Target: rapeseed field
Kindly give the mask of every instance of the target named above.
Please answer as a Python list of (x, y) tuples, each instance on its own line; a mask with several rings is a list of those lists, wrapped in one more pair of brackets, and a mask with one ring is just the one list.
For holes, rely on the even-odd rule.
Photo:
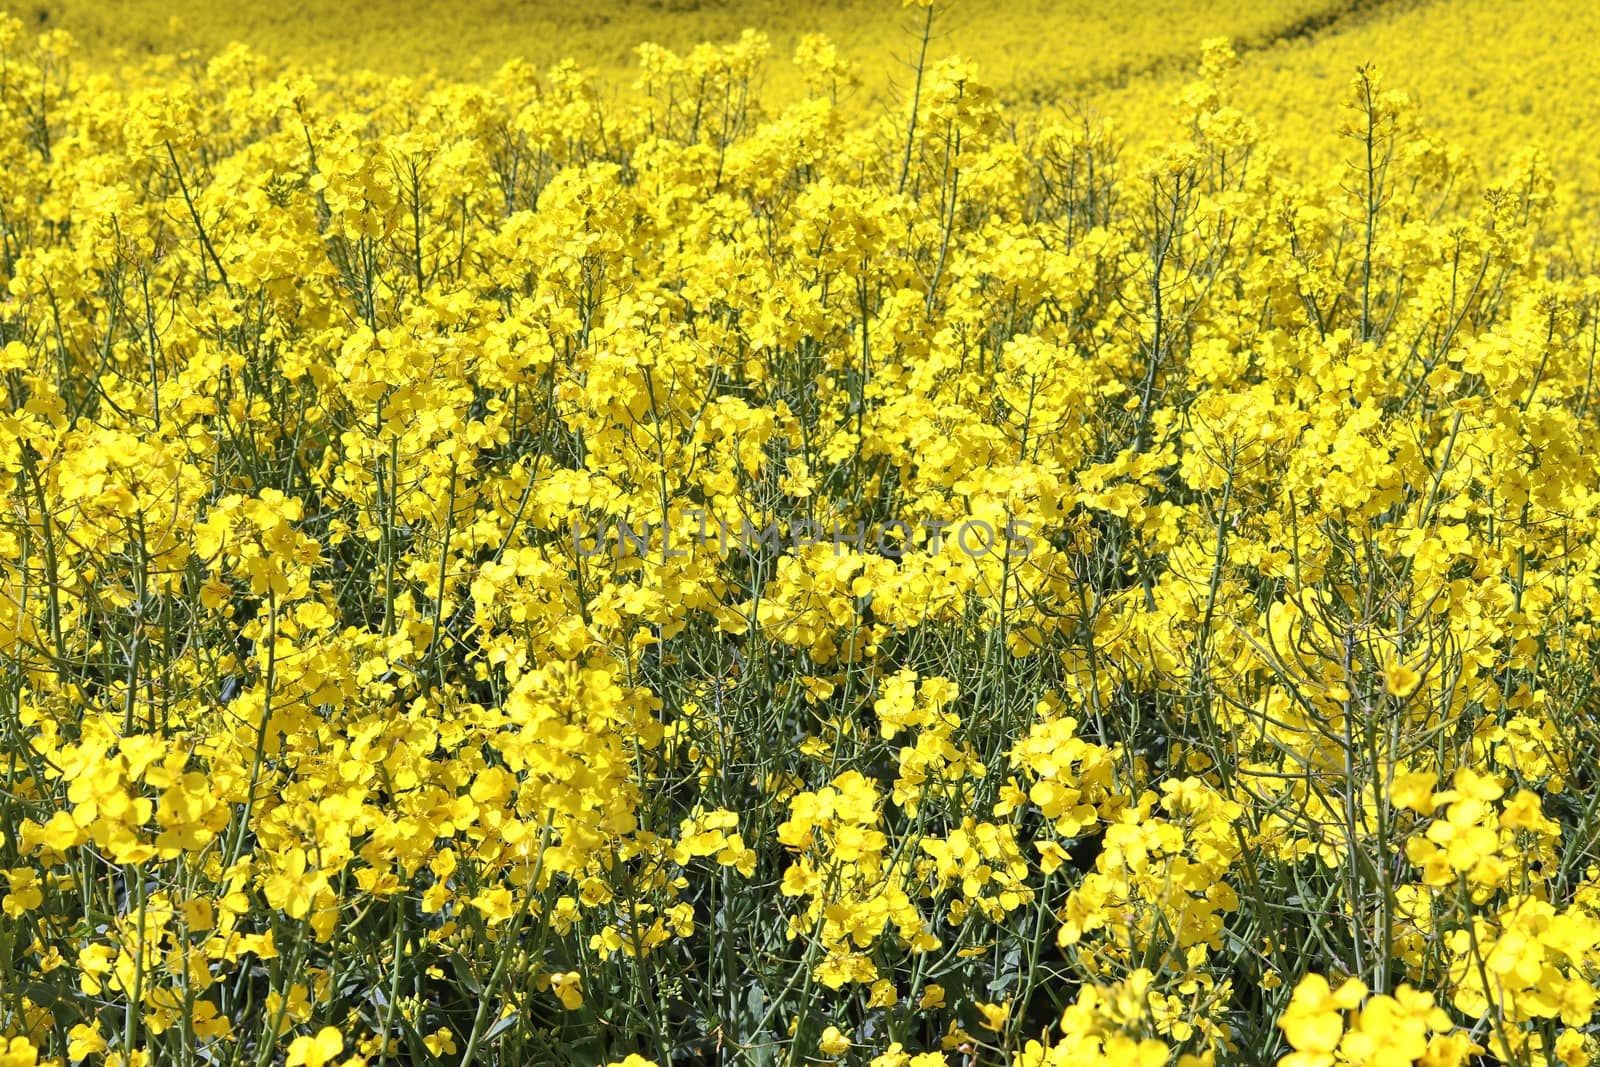
[(1207, 3), (604, 0), (583, 8), (531, 3), (225, 5), (62, 0), (0, 15), (0, 1067), (398, 1067), (412, 1065), (987, 1067), (1585, 1067), (1600, 1053), (1600, 315), (1591, 9), (1575, 0)]

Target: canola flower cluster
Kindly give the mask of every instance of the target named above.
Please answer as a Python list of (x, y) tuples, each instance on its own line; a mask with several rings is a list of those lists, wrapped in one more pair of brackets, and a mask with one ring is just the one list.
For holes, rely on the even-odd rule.
[[(1566, 210), (1536, 153), (1503, 160), (1510, 178), (1486, 186), (1377, 69), (1361, 68), (1317, 149), (1278, 138), (1234, 98), (1235, 49), (1211, 39), (1160, 140), (1132, 146), (1102, 120), (1006, 107), (970, 61), (928, 54), (901, 109), (868, 118), (844, 110), (840, 51), (811, 36), (795, 52), (804, 97), (769, 108), (757, 88), (771, 45), (760, 32), (683, 53), (641, 46), (637, 99), (617, 104), (575, 66), (508, 63), (485, 85), (313, 76), (239, 48), (115, 76), (73, 62), (70, 38), (0, 19), (0, 656), (0, 1065), (849, 1064), (867, 1067), (1590, 1064), (1600, 995), (1600, 724), (1593, 715), (1600, 597), (1594, 370), (1600, 347), (1600, 280), (1565, 251)], [(936, 529), (1027, 530), (1027, 552), (969, 552)], [(572, 533), (626, 526), (697, 550), (656, 556)], [(791, 530), (900, 530), (896, 551), (788, 537)], [(776, 534), (735, 550), (700, 538), (697, 514)]]

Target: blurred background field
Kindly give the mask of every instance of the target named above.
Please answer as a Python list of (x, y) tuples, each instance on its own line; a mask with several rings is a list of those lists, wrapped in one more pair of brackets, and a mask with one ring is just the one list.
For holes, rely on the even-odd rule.
[[(788, 57), (802, 33), (823, 32), (863, 65), (869, 90), (901, 75), (915, 44), (910, 27), (920, 9), (909, 10), (896, 0), (811, 0), (794, 4), (769, 0), (600, 0), (588, 4), (532, 0), (463, 0), (457, 3), (340, 3), (328, 0), (218, 4), (191, 0), (132, 0), (110, 4), (89, 0), (35, 3), (34, 17), (41, 28), (66, 28), (96, 57), (141, 56), (191, 47), (215, 52), (236, 39), (263, 53), (304, 63), (366, 68), (396, 76), (435, 71), (448, 76), (475, 77), (516, 56), (545, 66), (568, 56), (622, 83), (632, 75), (635, 46), (646, 39), (680, 51), (702, 41), (734, 38), (747, 26), (769, 33), (777, 56)], [(1087, 85), (1191, 54), (1202, 36), (1225, 34), (1246, 41), (1262, 41), (1338, 15), (1345, 6), (1325, 0), (1226, 1), (1178, 0), (1139, 4), (1110, 0), (966, 0), (940, 7), (940, 32), (1006, 88), (1045, 91), (1058, 84)], [(780, 77), (777, 91), (798, 86)]]
[[(1230, 36), (1243, 55), (1235, 98), (1245, 112), (1280, 129), (1283, 142), (1309, 146), (1303, 162), (1324, 166), (1345, 86), (1357, 65), (1371, 61), (1388, 73), (1388, 84), (1416, 97), (1427, 126), (1468, 152), (1491, 176), (1514, 144), (1544, 150), (1560, 185), (1558, 199), (1565, 209), (1584, 214), (1600, 189), (1593, 154), (1600, 69), (1586, 51), (1600, 29), (1600, 8), (1583, 0), (1353, 0), (1255, 0), (1131, 2), (1124, 0), (959, 0), (938, 6), (932, 55), (960, 52), (1004, 98), (1106, 112), (1132, 140), (1165, 138), (1174, 98), (1191, 78), (1202, 38)], [(636, 46), (647, 40), (681, 52), (702, 41), (732, 41), (744, 28), (759, 27), (773, 44), (762, 87), (772, 108), (805, 91), (790, 56), (804, 33), (825, 33), (862, 72), (857, 105), (882, 108), (907, 86), (923, 11), (892, 0), (817, 0), (798, 4), (765, 0), (609, 0), (580, 4), (506, 0), (464, 0), (448, 4), (314, 0), (217, 4), (192, 0), (38, 0), (16, 12), (40, 29), (64, 28), (78, 41), (84, 58), (98, 67), (192, 49), (209, 56), (237, 40), (264, 56), (335, 72), (369, 70), (385, 76), (481, 79), (514, 57), (545, 67), (567, 57), (596, 72), (612, 91), (625, 94), (637, 72)]]

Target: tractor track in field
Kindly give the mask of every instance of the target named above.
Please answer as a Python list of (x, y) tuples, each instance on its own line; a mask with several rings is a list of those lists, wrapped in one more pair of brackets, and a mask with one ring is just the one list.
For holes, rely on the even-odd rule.
[[(1442, 0), (1353, 0), (1339, 7), (1309, 14), (1272, 32), (1234, 40), (1234, 48), (1241, 58), (1288, 43), (1313, 40), (1320, 36), (1339, 32), (1378, 18), (1438, 5)], [(1164, 76), (1194, 67), (1198, 57), (1197, 51), (1166, 54), (1147, 61), (1127, 64), (1107, 72), (1078, 78), (1062, 77), (1046, 83), (1020, 86), (1001, 93), (1007, 104), (1045, 105), (1087, 93), (1119, 90), (1142, 78)]]

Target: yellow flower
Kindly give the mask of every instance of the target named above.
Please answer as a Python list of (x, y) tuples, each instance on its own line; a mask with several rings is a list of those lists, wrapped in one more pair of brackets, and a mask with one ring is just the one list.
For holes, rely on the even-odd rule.
[(1407, 665), (1397, 662), (1392, 662), (1384, 668), (1383, 675), (1385, 690), (1389, 695), (1401, 698), (1409, 697), (1415, 692), (1422, 680), (1421, 674)]
[(1590, 1042), (1581, 1031), (1573, 1029), (1564, 1029), (1557, 1037), (1555, 1045), (1556, 1056), (1565, 1067), (1588, 1067), (1593, 1061)]
[(1315, 973), (1303, 977), (1293, 992), (1290, 1004), (1277, 1024), (1295, 1051), (1279, 1061), (1279, 1067), (1327, 1067), (1334, 1062), (1334, 1054), (1344, 1033), (1344, 1012), (1358, 1007), (1366, 993), (1366, 986), (1357, 979), (1348, 979), (1336, 990), (1331, 990), (1325, 978)]
[(510, 919), (516, 912), (516, 905), (510, 890), (502, 886), (486, 888), (468, 902), (481, 913), (488, 924), (492, 926), (498, 925)]
[(996, 1033), (1003, 1031), (1009, 1017), (1010, 1007), (1010, 1000), (1002, 1004), (978, 1002), (974, 1005), (983, 1016), (981, 1024), (984, 1028)]
[(1390, 788), (1390, 798), (1392, 803), (1423, 815), (1431, 815), (1434, 809), (1434, 788), (1438, 782), (1437, 776), (1430, 772), (1418, 772), (1401, 773), (1395, 777)]
[(0, 1067), (34, 1067), (38, 1062), (38, 1051), (27, 1038), (19, 1036), (8, 1039), (0, 1038)]
[(829, 1025), (823, 1032), (819, 1040), (819, 1049), (824, 1055), (835, 1058), (844, 1055), (851, 1047), (852, 1042), (844, 1033), (835, 1026)]
[(100, 1031), (98, 1022), (91, 1024), (76, 1024), (69, 1032), (68, 1057), (74, 1060), (85, 1060), (92, 1054), (102, 1052), (108, 1047), (108, 1043)]
[(583, 1003), (581, 976), (575, 971), (550, 975), (550, 985), (564, 1008), (570, 1011), (579, 1009)]
[(424, 1039), (424, 1045), (433, 1056), (438, 1057), (456, 1053), (457, 1047), (453, 1033), (448, 1027), (441, 1027)]
[(344, 1038), (336, 1027), (323, 1027), (315, 1036), (299, 1036), (294, 1039), (288, 1051), (286, 1067), (325, 1067), (344, 1050)]
[(889, 1049), (871, 1059), (869, 1067), (909, 1067), (911, 1060), (910, 1054), (905, 1051), (903, 1046), (899, 1041), (891, 1042)]
[(5, 872), (11, 889), (0, 901), (0, 906), (8, 916), (14, 919), (39, 906), (43, 900), (43, 894), (36, 871), (32, 868), (14, 868)]

